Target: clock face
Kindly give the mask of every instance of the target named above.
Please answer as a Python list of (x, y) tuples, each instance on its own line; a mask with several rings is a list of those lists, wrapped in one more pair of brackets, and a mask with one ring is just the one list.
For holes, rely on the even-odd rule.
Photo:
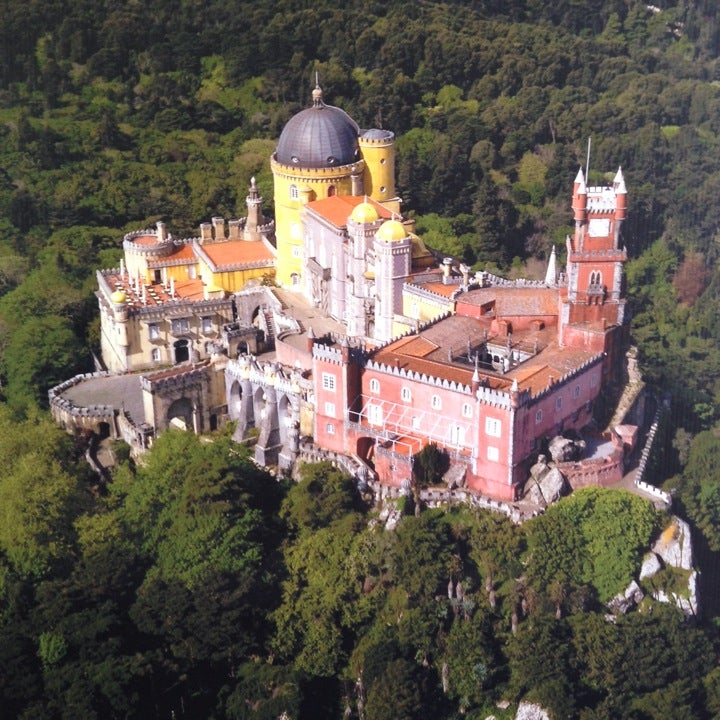
[(588, 232), (591, 237), (604, 237), (609, 235), (610, 231), (610, 220), (606, 218), (605, 219), (599, 218), (594, 218), (589, 221)]

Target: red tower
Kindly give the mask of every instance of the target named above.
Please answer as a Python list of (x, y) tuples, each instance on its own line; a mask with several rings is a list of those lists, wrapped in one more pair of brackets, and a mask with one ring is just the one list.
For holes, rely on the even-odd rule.
[(581, 168), (575, 179), (572, 204), (575, 227), (574, 236), (567, 238), (567, 292), (561, 297), (560, 320), (560, 344), (570, 346), (582, 346), (605, 350), (608, 354), (608, 370), (614, 365), (619, 353), (625, 316), (624, 277), (623, 267), (627, 259), (626, 250), (621, 241), (621, 227), (626, 216), (627, 194), (622, 170), (618, 169), (611, 186), (588, 187)]

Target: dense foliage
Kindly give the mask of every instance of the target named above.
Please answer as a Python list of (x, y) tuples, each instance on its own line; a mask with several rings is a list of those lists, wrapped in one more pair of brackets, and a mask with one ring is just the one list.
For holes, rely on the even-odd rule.
[[(5, 404), (0, 415), (0, 695), (7, 717), (218, 718), (252, 719), (357, 717), (363, 707), (365, 719), (507, 717), (495, 701), (534, 697), (560, 717), (605, 718), (714, 717), (720, 710), (720, 673), (713, 666), (713, 630), (689, 627), (672, 609), (660, 606), (608, 623), (600, 603), (622, 590), (659, 522), (649, 508), (622, 494), (584, 492), (521, 529), (492, 514), (422, 512), (387, 532), (356, 496), (352, 484), (331, 466), (309, 467), (300, 483), (287, 489), (259, 470), (222, 434), (211, 445), (176, 433), (162, 438), (141, 467), (123, 463), (108, 489), (97, 489), (68, 441), (39, 410), (55, 382), (87, 368), (98, 345), (94, 269), (118, 263), (121, 233), (163, 219), (175, 235), (190, 234), (211, 215), (242, 215), (248, 181), (254, 174), (271, 214), (272, 182), (267, 161), (286, 119), (307, 104), (314, 70), (319, 72), (327, 101), (345, 108), (363, 127), (382, 126), (398, 133), (398, 191), (430, 246), (477, 266), (541, 274), (552, 244), (562, 253), (570, 226), (569, 187), (591, 139), (590, 181), (603, 183), (622, 164), (629, 190), (627, 282), (634, 336), (648, 381), (673, 393), (675, 412), (665, 431), (668, 455), (659, 472), (676, 475), (680, 504), (704, 537), (709, 553), (720, 547), (720, 464), (715, 424), (720, 400), (720, 276), (718, 268), (720, 10), (709, 0), (645, 3), (634, 0), (543, 0), (239, 2), (0, 0), (0, 386)], [(428, 457), (426, 482), (437, 463)]]
[[(287, 487), (254, 466), (246, 454), (221, 433), (205, 443), (193, 435), (170, 431), (160, 438), (140, 468), (128, 461), (120, 466), (107, 493), (92, 496), (82, 490), (62, 433), (38, 418), (17, 426), (2, 416), (3, 456), (15, 470), (0, 482), (0, 505), (12, 512), (0, 537), (0, 687), (4, 712), (19, 718), (101, 717), (124, 718), (180, 717), (274, 720), (285, 712), (290, 718), (327, 718), (406, 719), (506, 716), (495, 707), (499, 700), (535, 699), (559, 717), (647, 718), (682, 700), (686, 717), (709, 718), (720, 700), (710, 635), (689, 625), (673, 607), (647, 602), (642, 611), (608, 622), (598, 601), (622, 591), (639, 566), (638, 544), (646, 544), (661, 526), (650, 505), (621, 491), (584, 490), (537, 521), (518, 528), (500, 515), (458, 508), (403, 517), (395, 529), (387, 529), (365, 503), (350, 480), (330, 464), (305, 465), (301, 481)], [(37, 462), (47, 472), (35, 481), (22, 469)]]

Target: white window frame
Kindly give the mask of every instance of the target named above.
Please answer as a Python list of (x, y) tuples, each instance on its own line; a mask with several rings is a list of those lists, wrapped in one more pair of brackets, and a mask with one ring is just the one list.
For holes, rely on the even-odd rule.
[(454, 423), (449, 426), (449, 444), (455, 446), (463, 446), (465, 443), (465, 429), (464, 427)]
[(499, 462), (499, 449), (494, 446), (487, 446), (487, 459), (492, 462)]
[(485, 433), (492, 437), (501, 437), (502, 433), (502, 422), (500, 419), (491, 417), (486, 417), (485, 424)]
[(335, 424), (333, 423), (327, 422), (325, 428), (327, 436), (328, 435), (334, 435), (335, 433)]
[(368, 423), (372, 425), (378, 426), (382, 425), (383, 419), (382, 405), (374, 403), (369, 403), (367, 407), (367, 415)]
[(442, 410), (442, 400), (440, 396), (434, 393), (431, 398), (431, 408), (434, 410)]
[(335, 418), (336, 416), (336, 406), (334, 402), (324, 402), (324, 415)]
[(470, 403), (463, 403), (462, 410), (462, 416), (468, 418), (472, 418), (473, 416), (473, 411), (472, 404)]
[(173, 334), (187, 333), (190, 332), (190, 319), (186, 317), (187, 318), (175, 318), (171, 320)]
[(380, 394), (380, 381), (376, 378), (371, 378), (369, 384), (369, 388), (371, 393), (376, 394)]
[(326, 372), (322, 372), (322, 389), (328, 391), (334, 392), (336, 389), (336, 377), (334, 374)]
[(162, 358), (161, 356), (161, 352), (160, 348), (153, 348), (151, 352), (151, 358), (153, 362), (160, 362)]
[(213, 318), (210, 316), (204, 316), (201, 318), (202, 334), (209, 334), (213, 332), (213, 321), (212, 323)]
[(402, 401), (407, 402), (412, 402), (412, 393), (409, 387), (403, 386), (401, 389), (401, 397)]
[(160, 338), (160, 331), (158, 323), (152, 323), (148, 325), (148, 335), (150, 340), (156, 340)]

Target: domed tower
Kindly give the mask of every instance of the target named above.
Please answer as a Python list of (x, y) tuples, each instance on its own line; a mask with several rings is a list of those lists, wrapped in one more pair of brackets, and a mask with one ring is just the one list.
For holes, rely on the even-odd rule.
[(411, 270), (412, 252), (412, 238), (406, 227), (398, 220), (387, 220), (381, 225), (376, 234), (374, 243), (375, 253), (375, 285), (376, 289), (374, 338), (381, 342), (389, 341), (394, 336), (393, 327), (395, 314), (401, 314), (403, 305), (402, 294), (404, 283)]
[(368, 333), (368, 321), (372, 308), (375, 281), (374, 266), (368, 259), (374, 255), (374, 238), (383, 222), (375, 206), (365, 200), (354, 208), (347, 222), (348, 238), (348, 277), (345, 284), (346, 292), (345, 308), (347, 334), (352, 337), (365, 337)]
[(312, 105), (291, 118), (282, 131), (275, 153), (271, 156), (271, 167), (274, 178), (275, 225), (277, 244), (277, 279), (280, 285), (302, 288), (303, 252), (302, 207), (308, 202), (338, 195), (368, 196), (383, 203), (395, 200), (395, 154), (393, 133), (382, 130), (361, 131), (355, 121), (342, 109), (325, 104), (322, 90), (317, 82), (312, 94)]

